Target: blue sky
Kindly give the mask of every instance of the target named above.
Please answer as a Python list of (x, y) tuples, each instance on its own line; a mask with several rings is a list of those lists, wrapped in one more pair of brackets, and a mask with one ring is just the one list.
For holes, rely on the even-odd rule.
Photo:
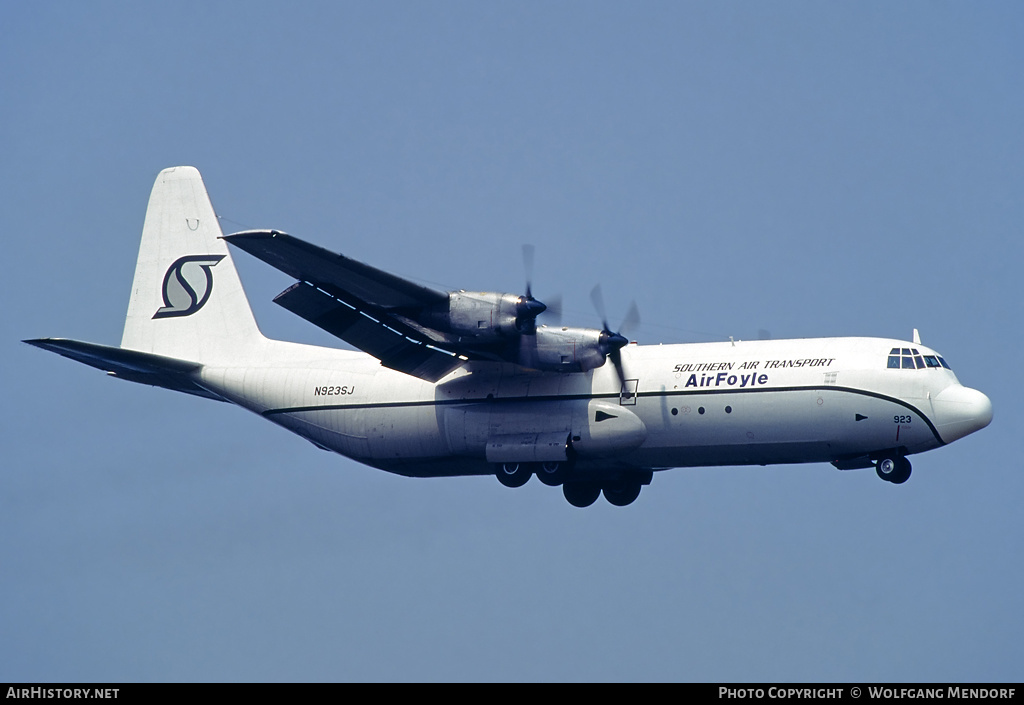
[[(3, 454), (0, 493), (0, 681), (386, 680), (1019, 681), (1022, 677), (1021, 470), (1021, 224), (1024, 220), (1024, 12), (1019, 3), (593, 2), (172, 3), (11, 3), (0, 31), (0, 176), (7, 248), (2, 326)], [(200, 168), (226, 231), (274, 227), (397, 273), (441, 287), (522, 291), (521, 244), (536, 245), (535, 294), (565, 296), (566, 322), (598, 325), (587, 294), (600, 281), (613, 324), (635, 298), (644, 320), (635, 337), (644, 343), (840, 335), (910, 338), (913, 327), (950, 361), (962, 382), (991, 396), (996, 420), (980, 433), (914, 459), (914, 477), (902, 487), (824, 465), (678, 470), (659, 473), (634, 505), (576, 510), (538, 481), (510, 491), (491, 477), (417, 480), (388, 475), (325, 452), (235, 407), (118, 381), (17, 341), (54, 335), (116, 345), (120, 338), (148, 194), (157, 171), (180, 163)], [(270, 303), (288, 279), (240, 252), (235, 258), (261, 327), (269, 336), (332, 345), (336, 341)]]

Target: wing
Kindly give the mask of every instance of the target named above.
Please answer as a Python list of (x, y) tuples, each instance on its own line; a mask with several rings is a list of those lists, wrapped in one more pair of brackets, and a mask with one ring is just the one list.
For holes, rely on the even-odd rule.
[(414, 309), (447, 304), (448, 294), (419, 285), (376, 268), (280, 232), (272, 231), (245, 231), (226, 236), (227, 241), (296, 279), (307, 282), (331, 294), (355, 298), (381, 309)]
[(384, 366), (430, 381), (435, 382), (470, 359), (493, 359), (488, 355), (461, 347), (455, 337), (416, 323), (413, 319), (424, 310), (448, 305), (448, 294), (425, 287), (277, 231), (245, 231), (226, 236), (225, 240), (300, 281), (273, 299), (279, 305), (380, 360)]
[(468, 358), (435, 346), (432, 341), (385, 315), (374, 316), (358, 300), (350, 305), (301, 280), (276, 297), (275, 302), (333, 335), (376, 357), (385, 366), (434, 383), (463, 364)]

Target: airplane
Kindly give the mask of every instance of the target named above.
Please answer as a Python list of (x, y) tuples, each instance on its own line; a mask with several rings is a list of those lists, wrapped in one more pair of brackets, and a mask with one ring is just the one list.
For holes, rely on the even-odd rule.
[[(892, 485), (907, 482), (912, 470), (908, 456), (941, 447), (989, 425), (993, 406), (984, 393), (961, 385), (945, 358), (922, 344), (916, 329), (912, 341), (861, 337), (639, 345), (622, 334), (640, 320), (633, 305), (620, 332), (610, 330), (599, 287), (591, 293), (604, 327), (591, 329), (538, 323), (548, 307), (533, 297), (528, 276), (525, 294), (434, 290), (275, 230), (250, 230), (224, 236), (198, 169), (184, 166), (160, 172), (149, 201), (122, 340), (119, 347), (53, 337), (23, 341), (107, 372), (117, 378), (237, 404), (325, 449), (379, 469), (410, 477), (493, 475), (506, 487), (521, 487), (535, 475), (545, 485), (559, 487), (572, 506), (588, 507), (602, 495), (614, 506), (630, 505), (657, 472), (680, 467), (828, 463), (840, 470), (870, 468)], [(359, 350), (328, 348), (265, 338), (258, 328), (232, 260), (229, 243), (297, 280), (273, 301)]]

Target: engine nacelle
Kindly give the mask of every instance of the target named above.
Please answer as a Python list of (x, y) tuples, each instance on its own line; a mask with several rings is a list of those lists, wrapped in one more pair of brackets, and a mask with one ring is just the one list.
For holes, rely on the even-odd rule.
[(454, 291), (449, 293), (448, 306), (446, 310), (431, 310), (425, 313), (420, 323), (461, 336), (471, 336), (482, 341), (488, 341), (515, 335), (519, 332), (517, 326), (520, 316), (521, 296), (506, 293)]
[(549, 371), (570, 372), (587, 371), (602, 366), (606, 359), (607, 352), (602, 345), (602, 331), (597, 329), (566, 327), (553, 327), (542, 326), (537, 328), (536, 335), (523, 336), (521, 340), (520, 353), (520, 364), (531, 368)]

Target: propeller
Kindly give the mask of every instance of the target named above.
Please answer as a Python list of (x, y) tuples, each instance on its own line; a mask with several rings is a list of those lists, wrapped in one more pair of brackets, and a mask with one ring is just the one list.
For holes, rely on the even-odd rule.
[(629, 343), (628, 338), (622, 333), (630, 333), (640, 325), (640, 314), (635, 301), (632, 302), (618, 333), (612, 332), (609, 325), (600, 284), (597, 284), (591, 292), (591, 300), (602, 322), (602, 329), (599, 339), (599, 345), (602, 351), (611, 361), (617, 373), (622, 388), (625, 384), (626, 376), (621, 356), (621, 349)]
[(562, 301), (560, 296), (554, 298), (551, 304), (542, 303), (532, 296), (532, 282), (534, 267), (535, 249), (533, 245), (523, 244), (523, 265), (526, 281), (526, 290), (525, 295), (520, 297), (516, 307), (517, 328), (524, 334), (529, 335), (536, 334), (536, 318), (541, 314), (546, 314), (546, 318), (561, 320)]
[(562, 299), (561, 295), (555, 295), (547, 300), (547, 309), (540, 315), (551, 325), (557, 326), (561, 325), (562, 317)]
[(522, 245), (523, 261), (523, 267), (526, 280), (526, 298), (532, 299), (531, 287), (534, 270), (535, 249), (533, 245), (529, 244)]

